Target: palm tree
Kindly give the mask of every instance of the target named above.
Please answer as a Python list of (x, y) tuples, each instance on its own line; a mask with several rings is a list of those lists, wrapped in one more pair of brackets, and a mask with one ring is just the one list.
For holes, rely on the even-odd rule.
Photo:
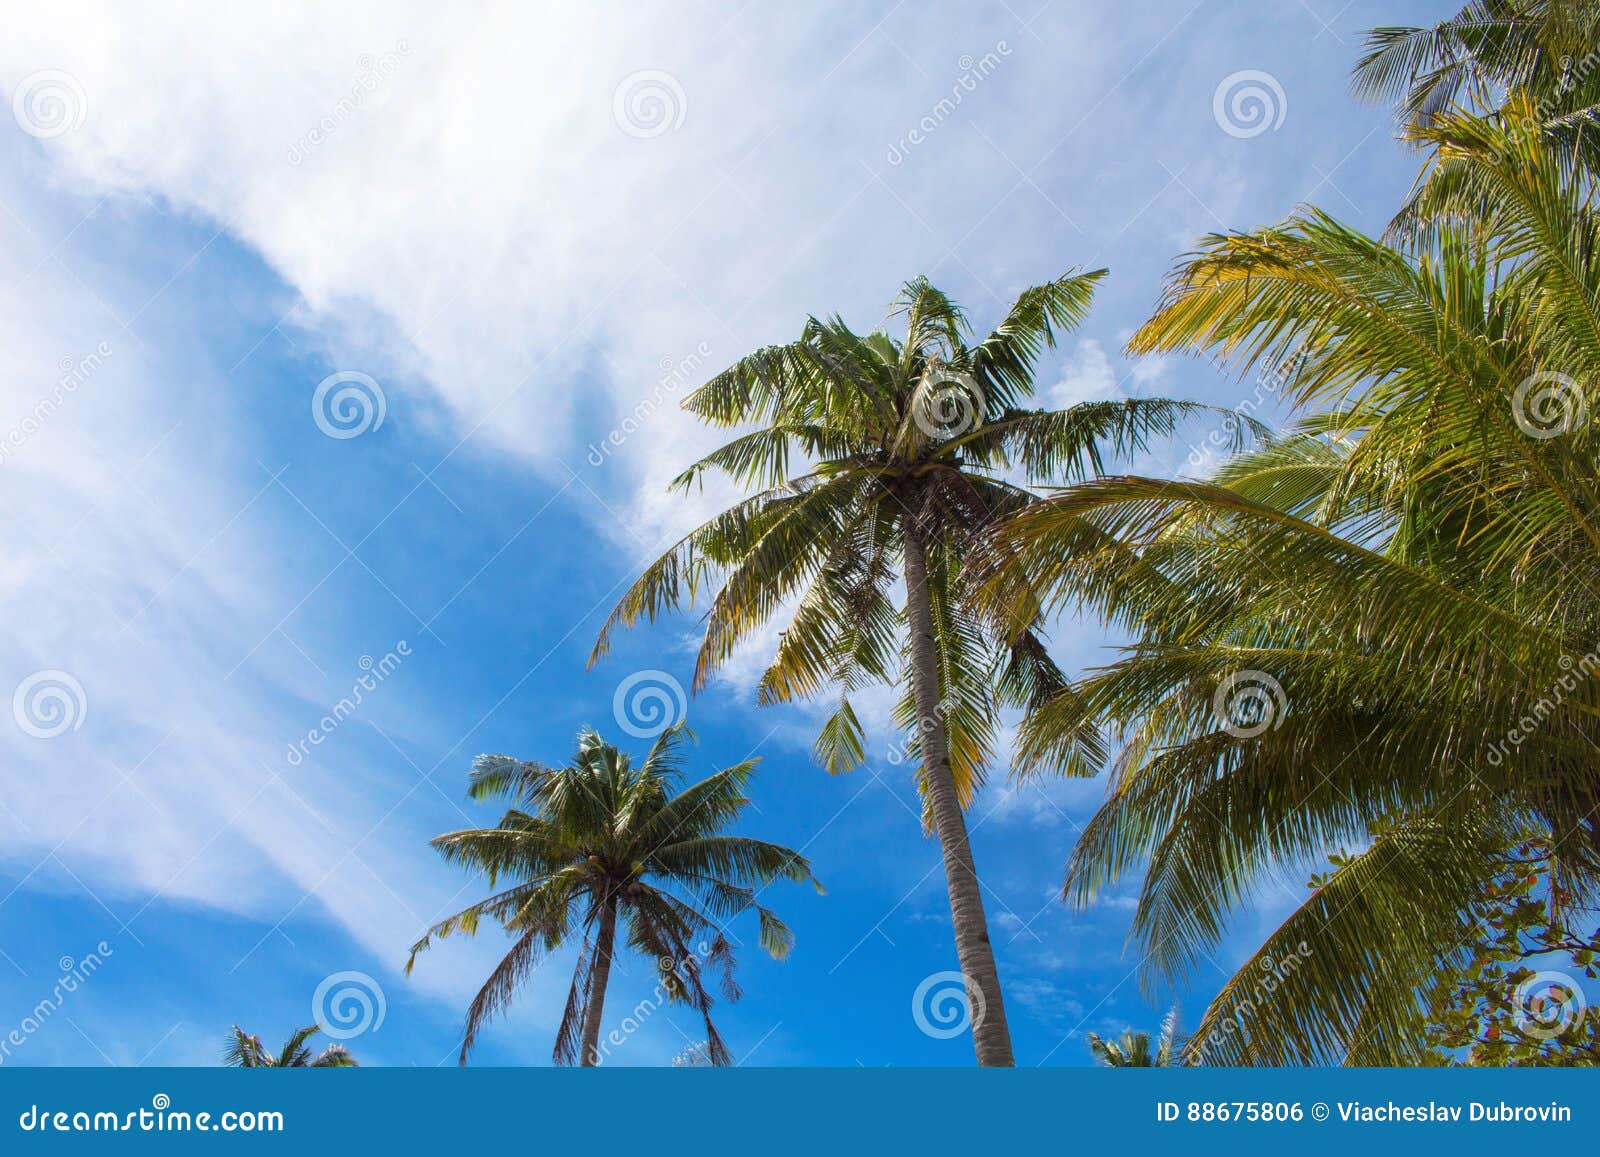
[[(985, 1007), (972, 1032), (980, 1065), (1011, 1065), (1012, 1047), (964, 815), (994, 751), (997, 706), (1048, 694), (1063, 681), (1032, 629), (1001, 645), (968, 610), (962, 568), (971, 537), (992, 521), (1036, 499), (1029, 485), (1096, 472), (1108, 452), (1130, 453), (1195, 407), (1162, 399), (1088, 403), (1063, 411), (1024, 409), (1039, 354), (1085, 315), (1101, 271), (1068, 275), (1021, 293), (997, 328), (975, 344), (963, 311), (924, 278), (906, 283), (895, 307), (905, 335), (857, 334), (840, 318), (808, 319), (797, 342), (756, 350), (685, 399), (683, 406), (716, 427), (754, 426), (682, 473), (673, 488), (686, 491), (717, 470), (757, 492), (691, 532), (645, 570), (602, 628), (591, 662), (607, 651), (612, 629), (657, 617), (715, 586), (693, 682), (698, 691), (750, 632), (781, 612), (789, 621), (758, 690), (761, 704), (785, 702), (837, 689), (837, 706), (815, 741), (818, 760), (831, 772), (847, 771), (865, 760), (864, 736), (850, 697), (868, 684), (902, 684), (897, 722), (910, 730), (909, 750), (919, 759), (925, 822), (940, 843), (961, 971)], [(892, 597), (899, 578), (906, 588), (903, 608)]]
[(1356, 92), (1367, 99), (1396, 104), (1403, 123), (1411, 127), (1425, 126), (1440, 115), (1465, 106), (1482, 114), (1500, 111), (1509, 97), (1525, 96), (1536, 110), (1536, 123), (1550, 129), (1593, 129), (1600, 104), (1600, 60), (1593, 55), (1600, 40), (1600, 7), (1591, 0), (1471, 0), (1458, 14), (1431, 27), (1385, 27), (1371, 30), (1353, 79)]
[(295, 1031), (276, 1055), (265, 1048), (259, 1037), (246, 1034), (237, 1024), (233, 1027), (223, 1054), (223, 1064), (234, 1067), (358, 1067), (358, 1063), (341, 1044), (331, 1044), (314, 1057), (307, 1043), (309, 1038), (321, 1031), (321, 1026), (313, 1024)]
[(713, 1063), (706, 1042), (696, 1042), (685, 1047), (674, 1057), (672, 1063), (673, 1067), (712, 1067)]
[(1126, 1029), (1117, 1040), (1106, 1039), (1093, 1032), (1087, 1033), (1087, 1040), (1092, 1054), (1101, 1065), (1112, 1068), (1129, 1067), (1169, 1067), (1176, 1063), (1178, 1047), (1176, 1042), (1177, 1020), (1177, 1008), (1173, 1007), (1163, 1020), (1156, 1047), (1152, 1053), (1149, 1034)]
[(721, 993), (732, 1002), (741, 994), (733, 978), (734, 950), (722, 923), (751, 909), (758, 915), (761, 947), (780, 959), (793, 945), (792, 931), (756, 897), (774, 879), (816, 882), (804, 857), (785, 847), (724, 832), (749, 801), (743, 793), (757, 761), (744, 761), (674, 793), (690, 733), (680, 724), (663, 732), (640, 765), (588, 728), (579, 734), (577, 751), (568, 767), (553, 768), (500, 755), (482, 755), (474, 762), (469, 797), (475, 800), (508, 799), (512, 805), (496, 827), (449, 832), (431, 842), (446, 860), (487, 874), (493, 895), (435, 924), (412, 949), (406, 973), (436, 936), (474, 935), (482, 919), (496, 920), (516, 940), (468, 1009), (460, 1058), (463, 1065), (484, 1023), (509, 1005), (519, 985), (544, 956), (581, 928), (583, 937), (553, 1055), (558, 1064), (600, 1064), (599, 1033), (620, 922), (629, 947), (653, 960), (663, 1000), (687, 1003), (705, 1018), (707, 1055), (718, 1066), (732, 1060), (711, 1019), (710, 970), (721, 972)]
[(1284, 391), (1308, 412), (1295, 431), (1199, 482), (1105, 478), (1021, 511), (997, 539), (983, 595), (1023, 624), (1065, 600), (1083, 600), (1125, 628), (1135, 641), (1120, 659), (1068, 688), (1026, 722), (1020, 746), (1024, 767), (1068, 769), (1104, 719), (1121, 741), (1109, 797), (1074, 849), (1065, 891), (1082, 902), (1134, 867), (1145, 866), (1133, 931), (1150, 975), (1180, 978), (1220, 942), (1228, 914), (1280, 872), (1331, 855), (1334, 868), (1212, 1002), (1190, 1042), (1210, 1060), (1256, 1064), (1416, 1062), (1415, 1018), (1447, 968), (1472, 956), (1471, 912), (1524, 829), (1551, 841), (1552, 904), (1570, 909), (1595, 893), (1600, 859), (1600, 495), (1600, 226), (1593, 177), (1541, 136), (1517, 136), (1514, 121), (1444, 113), (1414, 135), (1435, 150), (1406, 231), (1381, 243), (1312, 210), (1273, 228), (1211, 237), (1175, 273), (1157, 313), (1131, 340), (1133, 353), (1206, 352), (1235, 367), (1284, 366)]

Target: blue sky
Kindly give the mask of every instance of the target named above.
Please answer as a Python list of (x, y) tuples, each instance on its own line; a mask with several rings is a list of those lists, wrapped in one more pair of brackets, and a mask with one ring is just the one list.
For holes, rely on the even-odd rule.
[[(691, 5), (671, 13), (528, 8), (467, 16), (431, 6), (342, 6), (339, 13), (128, 12), (73, 3), (16, 15), (0, 54), (0, 405), (3, 553), (0, 689), (65, 687), (65, 731), (30, 698), (0, 732), (0, 1038), (92, 953), (100, 967), (0, 1061), (6, 1064), (208, 1064), (234, 1021), (274, 1039), (306, 1021), (326, 977), (362, 972), (381, 995), (383, 1020), (347, 1043), (368, 1064), (452, 1064), (464, 1005), (504, 943), (492, 934), (434, 949), (409, 979), (398, 971), (421, 928), (475, 890), (425, 846), (432, 834), (494, 817), (462, 801), (466, 771), (479, 751), (559, 760), (585, 722), (625, 740), (612, 712), (618, 683), (643, 670), (689, 681), (691, 620), (631, 632), (596, 670), (583, 665), (601, 620), (642, 561), (727, 494), (669, 500), (663, 484), (713, 437), (675, 410), (675, 398), (751, 347), (794, 336), (808, 311), (874, 324), (903, 279), (926, 272), (987, 324), (1017, 291), (1079, 265), (1111, 267), (1092, 319), (1042, 366), (1046, 402), (1158, 392), (1235, 405), (1252, 391), (1196, 362), (1130, 363), (1119, 355), (1175, 258), (1202, 232), (1267, 223), (1308, 201), (1366, 229), (1380, 229), (1416, 169), (1381, 111), (1354, 102), (1346, 78), (1367, 26), (1437, 20), (1448, 4), (1013, 1), (993, 4)], [(689, 706), (700, 772), (760, 754), (750, 831), (805, 849), (829, 894), (787, 887), (769, 894), (799, 936), (787, 963), (741, 954), (745, 999), (718, 1019), (736, 1054), (755, 1064), (966, 1064), (971, 1044), (925, 1036), (910, 1013), (918, 983), (955, 963), (941, 877), (880, 699), (868, 769), (831, 779), (807, 755), (818, 711), (754, 707), (757, 646)], [(1082, 1033), (1157, 1022), (1123, 951), (1129, 892), (1077, 913), (1055, 900), (1062, 865), (1100, 783), (1007, 784), (1001, 768), (970, 820), (1021, 1063), (1086, 1064)], [(570, 958), (552, 958), (474, 1054), (478, 1064), (547, 1064)], [(1301, 893), (1292, 877), (1238, 916), (1229, 944), (1181, 998), (1193, 1010)], [(661, 1064), (699, 1036), (692, 1017), (661, 1010), (608, 1063)], [(318, 384), (337, 372), (383, 409), (345, 418), (313, 409)], [(1068, 621), (1054, 635), (1057, 656), (1077, 668), (1105, 656), (1098, 627)], [(290, 755), (370, 667), (357, 713)], [(608, 1007), (629, 1009), (649, 988), (639, 962), (627, 962)], [(1187, 470), (1200, 430), (1155, 453), (1143, 469)]]

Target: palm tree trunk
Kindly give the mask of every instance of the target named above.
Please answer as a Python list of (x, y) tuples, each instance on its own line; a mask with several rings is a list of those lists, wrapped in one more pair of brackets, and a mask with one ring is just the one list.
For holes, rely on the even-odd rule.
[(941, 848), (960, 968), (969, 990), (973, 1021), (973, 1035), (978, 1064), (982, 1066), (1009, 1067), (1015, 1064), (998, 976), (964, 816), (952, 772), (940, 700), (935, 634), (928, 585), (926, 547), (920, 532), (908, 526), (905, 545), (905, 572), (911, 651), (911, 673), (927, 799)]
[(581, 1055), (581, 1066), (594, 1067), (600, 1063), (598, 1044), (602, 1017), (614, 947), (618, 905), (613, 897), (603, 903), (596, 947), (596, 955), (592, 971), (586, 1004)]

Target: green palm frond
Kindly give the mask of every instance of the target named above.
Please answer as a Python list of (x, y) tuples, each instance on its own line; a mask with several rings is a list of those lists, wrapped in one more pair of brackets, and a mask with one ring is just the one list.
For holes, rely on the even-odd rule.
[(1506, 94), (1526, 95), (1550, 107), (1552, 115), (1583, 107), (1590, 76), (1575, 69), (1600, 39), (1600, 16), (1588, 0), (1472, 0), (1456, 15), (1431, 27), (1385, 27), (1372, 30), (1354, 75), (1355, 92), (1369, 100), (1395, 104), (1404, 123), (1423, 124), (1457, 106), (1470, 105), (1478, 112), (1493, 111)]
[(342, 1044), (331, 1044), (313, 1057), (308, 1044), (310, 1038), (322, 1031), (321, 1026), (314, 1024), (296, 1030), (276, 1055), (264, 1047), (259, 1037), (247, 1034), (237, 1024), (231, 1029), (222, 1056), (223, 1064), (231, 1067), (282, 1068), (316, 1067), (359, 1067), (359, 1063)]
[[(1100, 476), (1010, 513), (973, 556), (974, 603), (1018, 639), (1037, 620), (1079, 605), (1099, 614), (1131, 640), (1111, 661), (1034, 702), (1019, 736), (1018, 764), (1029, 771), (1110, 772), (1109, 794), (1072, 852), (1064, 893), (1085, 903), (1129, 873), (1143, 873), (1131, 933), (1147, 985), (1183, 980), (1220, 945), (1234, 914), (1327, 855), (1339, 865), (1211, 1003), (1187, 1047), (1204, 1063), (1415, 1062), (1417, 1013), (1434, 982), (1434, 965), (1464, 950), (1463, 916), (1491, 879), (1514, 832), (1528, 828), (1549, 838), (1553, 867), (1573, 893), (1594, 889), (1600, 871), (1600, 423), (1600, 239), (1591, 166), (1548, 134), (1521, 128), (1537, 116), (1536, 77), (1520, 79), (1487, 116), (1456, 108), (1460, 80), (1440, 74), (1422, 96), (1458, 86), (1406, 132), (1431, 151), (1428, 170), (1390, 236), (1374, 240), (1312, 209), (1273, 227), (1206, 238), (1172, 275), (1155, 316), (1129, 342), (1133, 353), (1204, 353), (1242, 374), (1272, 372), (1300, 421), (1198, 482)], [(1373, 83), (1397, 84), (1444, 41), (1396, 38)], [(1556, 5), (1480, 5), (1491, 17), (1552, 11)]]

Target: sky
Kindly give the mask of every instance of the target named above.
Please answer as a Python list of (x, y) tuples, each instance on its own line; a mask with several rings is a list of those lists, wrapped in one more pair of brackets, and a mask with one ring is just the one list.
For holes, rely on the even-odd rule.
[[(878, 324), (903, 281), (926, 273), (986, 328), (1020, 290), (1076, 268), (1110, 268), (1090, 319), (1040, 364), (1041, 403), (1163, 394), (1237, 406), (1256, 390), (1199, 362), (1123, 357), (1175, 260), (1204, 233), (1267, 224), (1306, 203), (1379, 231), (1417, 171), (1384, 112), (1350, 96), (1347, 75), (1368, 27), (1439, 20), (1453, 5), (1362, 0), (776, 4), (671, 6), (177, 5), (58, 4), (14, 10), (0, 51), (0, 543), (0, 694), (13, 694), (0, 734), (0, 1065), (212, 1065), (234, 1023), (273, 1041), (320, 1019), (367, 1065), (453, 1065), (466, 1003), (507, 943), (493, 930), (435, 947), (404, 977), (407, 950), (427, 925), (483, 890), (427, 847), (433, 835), (497, 818), (463, 797), (472, 757), (489, 751), (559, 763), (585, 724), (642, 753), (653, 701), (696, 729), (693, 776), (759, 755), (747, 832), (803, 849), (828, 892), (781, 884), (766, 894), (798, 936), (791, 958), (771, 962), (737, 922), (744, 1000), (717, 1008), (718, 1024), (742, 1064), (965, 1065), (972, 1047), (928, 1006), (956, 961), (942, 879), (882, 697), (868, 698), (869, 764), (830, 778), (808, 754), (824, 704), (758, 709), (753, 691), (774, 626), (692, 698), (693, 615), (623, 634), (607, 660), (585, 668), (598, 627), (638, 568), (732, 493), (668, 496), (665, 483), (718, 437), (676, 407), (682, 396), (751, 348), (797, 336), (807, 314), (840, 313), (860, 330)], [(1080, 912), (1058, 900), (1062, 866), (1104, 783), (1009, 780), (1002, 762), (969, 818), (1020, 1064), (1086, 1065), (1085, 1032), (1154, 1027), (1172, 997), (1192, 1014), (1303, 894), (1305, 878), (1274, 880), (1234, 920), (1224, 948), (1180, 992), (1144, 991), (1126, 937), (1133, 881)], [(573, 961), (551, 956), (472, 1054), (478, 1064), (546, 1065)], [(704, 1035), (685, 1011), (663, 1006), (639, 1018), (607, 1064), (663, 1064)], [(1068, 620), (1051, 637), (1057, 659), (1078, 671), (1112, 655), (1098, 625)], [(1154, 449), (1139, 469), (1193, 474), (1209, 460), (1203, 427)], [(608, 1030), (651, 994), (645, 961), (620, 960)]]

